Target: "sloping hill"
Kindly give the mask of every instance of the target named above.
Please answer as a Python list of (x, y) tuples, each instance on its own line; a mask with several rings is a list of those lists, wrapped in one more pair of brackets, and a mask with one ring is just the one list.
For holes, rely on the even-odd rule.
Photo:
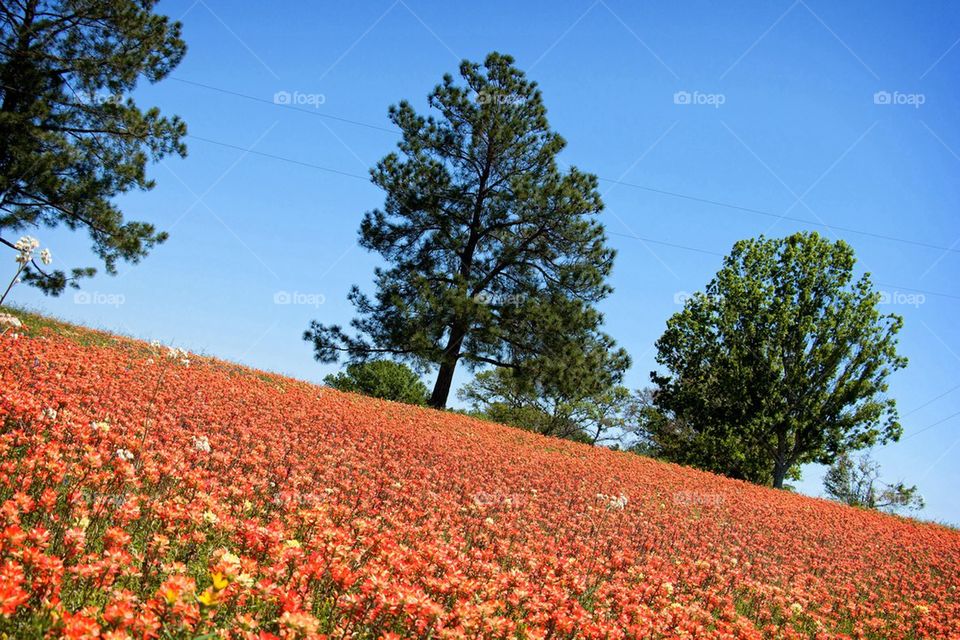
[(188, 638), (238, 637), (808, 638), (960, 638), (960, 532), (754, 486), (639, 457), (552, 439), (451, 414), (368, 399), (125, 339), (25, 317), (27, 328), (0, 336), (0, 632), (10, 637), (137, 637)]

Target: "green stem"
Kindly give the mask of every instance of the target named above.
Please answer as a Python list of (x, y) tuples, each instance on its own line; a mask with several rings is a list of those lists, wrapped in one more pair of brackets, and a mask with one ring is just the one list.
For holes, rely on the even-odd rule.
[(2, 305), (4, 301), (14, 285), (15, 285), (20, 275), (27, 264), (23, 263), (25, 264), (21, 264), (16, 273), (10, 282), (3, 294), (0, 298), (0, 305)]

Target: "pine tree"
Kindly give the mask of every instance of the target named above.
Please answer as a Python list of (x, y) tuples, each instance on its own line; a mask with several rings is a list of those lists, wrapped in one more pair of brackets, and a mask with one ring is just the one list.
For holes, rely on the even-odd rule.
[(595, 218), (602, 208), (596, 177), (575, 169), (560, 171), (556, 161), (566, 142), (550, 129), (540, 90), (514, 66), (512, 57), (492, 52), (482, 65), (465, 61), (460, 66), (461, 86), (448, 74), (429, 96), (430, 118), (419, 115), (407, 101), (389, 109), (391, 121), (403, 132), (398, 151), (385, 156), (372, 171), (373, 182), (386, 192), (385, 206), (364, 215), (360, 230), (360, 245), (380, 255), (390, 266), (375, 271), (376, 293), (372, 299), (354, 287), (349, 296), (359, 315), (352, 323), (356, 335), (350, 336), (340, 327), (313, 322), (303, 337), (314, 344), (316, 359), (329, 363), (342, 354), (355, 361), (386, 353), (412, 362), (421, 368), (439, 368), (429, 404), (444, 408), (458, 363), (474, 366), (490, 365), (514, 369), (521, 375), (573, 363), (585, 364), (584, 344), (613, 342), (599, 331), (602, 320), (594, 305), (612, 290), (606, 283), (615, 253), (606, 245), (603, 227)]
[[(132, 91), (141, 77), (156, 83), (180, 63), (186, 48), (180, 36), (180, 25), (152, 12), (156, 0), (27, 0), (0, 3), (0, 234), (0, 243), (14, 249), (14, 239), (6, 236), (26, 229), (64, 225), (71, 229), (84, 229), (90, 234), (93, 252), (102, 260), (108, 273), (115, 273), (118, 260), (136, 262), (167, 237), (148, 223), (127, 221), (111, 199), (132, 189), (151, 189), (154, 183), (146, 177), (145, 164), (171, 153), (185, 155), (185, 125), (177, 118), (163, 118), (157, 108), (142, 109), (124, 95)], [(40, 265), (32, 262), (22, 275), (23, 280), (55, 295), (81, 277), (93, 275), (93, 267), (75, 268), (69, 278), (64, 271), (45, 272)]]

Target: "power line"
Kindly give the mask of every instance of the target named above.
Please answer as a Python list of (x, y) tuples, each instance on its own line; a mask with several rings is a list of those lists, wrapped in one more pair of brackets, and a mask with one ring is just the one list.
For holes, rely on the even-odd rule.
[(270, 100), (202, 83), (171, 76), (171, 80), (194, 86), (203, 88), (224, 94), (270, 105), (319, 117), (355, 125), (394, 134), (399, 134), (399, 130), (376, 125), (320, 112), (314, 109), (308, 109), (289, 104), (285, 104)]
[(713, 251), (665, 241), (657, 240), (652, 238), (619, 232), (609, 231), (608, 229), (607, 234), (614, 235), (634, 239), (653, 244), (695, 252), (723, 258), (724, 254)]
[(947, 421), (960, 415), (960, 411), (958, 411), (919, 430), (902, 439), (907, 440), (917, 436), (924, 432), (929, 430)]
[[(210, 144), (240, 151), (246, 153), (313, 169), (366, 181), (369, 180), (369, 176), (365, 176), (274, 154), (249, 149), (245, 147), (190, 134), (187, 135), (190, 138)], [(723, 258), (725, 254), (710, 250), (633, 234), (611, 231), (607, 230), (608, 234), (642, 241), (648, 243)], [(876, 282), (877, 285), (894, 289), (914, 292), (934, 296), (960, 300), (960, 295), (938, 292), (886, 283)]]
[(787, 220), (870, 237), (953, 253), (960, 253), (960, 249), (873, 232), (806, 219), (798, 217), (779, 214), (773, 212), (676, 192), (606, 178), (598, 177), (599, 180), (646, 191), (653, 193), (675, 197), (692, 201), (782, 220)]
[(922, 404), (916, 407), (903, 416), (906, 417), (922, 409), (936, 401), (953, 392), (960, 388), (960, 385), (957, 385), (942, 393)]
[[(598, 180), (665, 196), (673, 197), (689, 201), (771, 218), (806, 224), (882, 240), (950, 253), (960, 254), (960, 248), (951, 247), (844, 226), (830, 224), (825, 222), (781, 214), (765, 210), (659, 188), (598, 176)], [(279, 103), (275, 101), (199, 82), (176, 77), (170, 77), (175, 81), (244, 99), (328, 119), (394, 134), (400, 135), (400, 130), (323, 113), (313, 109), (306, 109), (293, 105)]]
[(301, 166), (332, 173), (348, 177), (360, 179), (365, 181), (369, 180), (369, 176), (364, 176), (294, 159), (259, 151), (254, 150), (240, 146), (190, 134), (188, 134), (188, 138), (223, 147), (238, 150), (248, 154), (260, 156)]

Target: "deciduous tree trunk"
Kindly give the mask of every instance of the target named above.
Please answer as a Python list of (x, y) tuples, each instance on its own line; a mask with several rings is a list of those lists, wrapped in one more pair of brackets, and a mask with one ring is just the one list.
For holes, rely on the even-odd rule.
[(788, 469), (787, 465), (779, 459), (775, 461), (773, 476), (773, 488), (782, 489), (784, 480)]

